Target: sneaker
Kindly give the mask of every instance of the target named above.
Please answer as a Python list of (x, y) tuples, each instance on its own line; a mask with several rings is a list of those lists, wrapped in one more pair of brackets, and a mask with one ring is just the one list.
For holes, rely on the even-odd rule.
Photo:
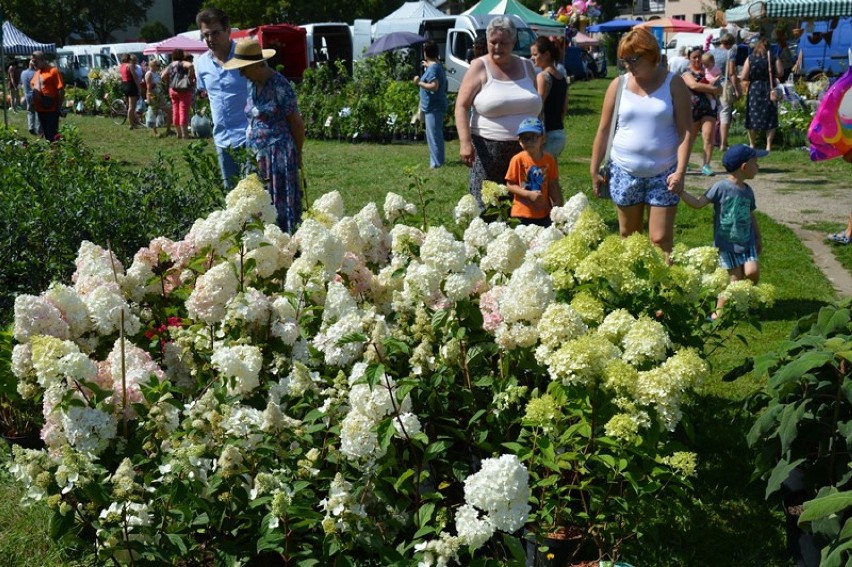
[(715, 175), (713, 171), (709, 165), (705, 164), (702, 168), (701, 170), (701, 174), (705, 176), (711, 176)]
[(831, 234), (826, 237), (829, 240), (838, 244), (847, 245), (852, 241), (849, 237), (846, 236), (845, 232), (840, 232)]

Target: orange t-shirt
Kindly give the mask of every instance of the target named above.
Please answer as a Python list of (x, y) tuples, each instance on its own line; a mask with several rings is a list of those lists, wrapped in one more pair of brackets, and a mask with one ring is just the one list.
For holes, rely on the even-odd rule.
[(516, 218), (539, 219), (548, 217), (552, 208), (549, 193), (549, 186), (551, 181), (558, 181), (558, 167), (555, 159), (551, 154), (544, 152), (540, 160), (536, 161), (524, 150), (512, 157), (506, 176), (507, 183), (519, 185), (529, 190), (540, 190), (542, 196), (535, 201), (514, 195), (511, 216)]
[(43, 70), (37, 71), (31, 80), (30, 84), (34, 91), (33, 96), (34, 107), (37, 112), (50, 112), (59, 110), (59, 91), (64, 88), (64, 83), (61, 74), (56, 67), (51, 67)]

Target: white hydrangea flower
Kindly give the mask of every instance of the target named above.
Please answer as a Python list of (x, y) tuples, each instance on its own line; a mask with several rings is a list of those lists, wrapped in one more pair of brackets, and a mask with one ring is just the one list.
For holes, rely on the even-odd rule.
[(107, 335), (120, 331), (122, 316), (124, 321), (124, 330), (127, 335), (136, 335), (141, 328), (141, 322), (137, 316), (131, 312), (128, 304), (115, 283), (107, 283), (99, 286), (83, 297), (84, 302), (91, 317), (94, 329), (99, 335)]
[(456, 240), (450, 232), (442, 226), (429, 228), (420, 251), (422, 262), (442, 274), (449, 273), (458, 273), (464, 270), (466, 263), (464, 243)]
[(244, 222), (257, 218), (264, 224), (276, 223), (276, 211), (264, 184), (256, 174), (252, 174), (241, 180), (226, 196), (225, 201), (227, 209)]
[(329, 283), (323, 314), (323, 322), (327, 324), (335, 322), (346, 315), (357, 311), (357, 304), (347, 288), (340, 282), (334, 281)]
[(473, 506), (469, 504), (464, 504), (457, 510), (455, 519), (456, 529), (459, 537), (463, 544), (469, 546), (471, 550), (476, 550), (487, 542), (493, 535), (496, 529), (493, 522), (487, 514), (480, 516), (480, 512)]
[(361, 238), (364, 243), (364, 248), (363, 252), (367, 262), (378, 265), (382, 265), (386, 263), (389, 252), (391, 248), (391, 238), (385, 229), (380, 213), (376, 204), (371, 202), (364, 206), (354, 217), (358, 225)]
[(398, 219), (404, 215), (412, 215), (416, 213), (416, 207), (412, 204), (408, 202), (401, 196), (392, 192), (387, 192), (385, 198), (383, 209), (385, 218), (389, 224), (395, 223)]
[(340, 267), (346, 250), (344, 243), (327, 228), (315, 220), (308, 218), (301, 224), (294, 237), (298, 240), (303, 259), (309, 262), (318, 262), (323, 265), (328, 275), (334, 274)]
[(194, 289), (186, 301), (187, 312), (190, 317), (212, 325), (221, 321), (227, 313), (226, 305), (237, 293), (239, 284), (232, 265), (228, 263), (221, 263), (214, 266), (203, 275), (199, 276)]
[(485, 512), (495, 528), (510, 533), (521, 528), (526, 522), (530, 509), (528, 501), (530, 496), (529, 476), (526, 468), (515, 455), (506, 454), (496, 458), (489, 458), (482, 461), (480, 471), (467, 477), (464, 484), (465, 501)]
[(270, 302), (264, 293), (252, 287), (248, 287), (244, 292), (238, 294), (227, 303), (226, 308), (226, 313), (223, 319), (225, 323), (233, 325), (245, 324), (246, 325), (265, 328), (269, 323), (271, 312), (271, 307)]
[(259, 374), (263, 363), (262, 353), (257, 346), (249, 345), (239, 345), (233, 346), (215, 345), (211, 360), (211, 364), (226, 378), (235, 378), (235, 386), (229, 379), (228, 384), (229, 394), (248, 394), (259, 386)]
[(466, 229), (463, 236), (464, 241), (468, 258), (474, 260), (479, 258), (493, 238), (489, 231), (488, 225), (482, 218), (478, 217), (472, 220)]
[(400, 437), (406, 436), (413, 437), (422, 431), (422, 427), (417, 415), (409, 412), (398, 415), (393, 421), (393, 425)]
[(26, 343), (22, 344), (17, 344), (12, 348), (11, 369), (14, 375), (20, 380), (24, 378), (34, 371), (32, 360), (32, 347), (31, 343)]
[(451, 561), (459, 563), (458, 553), (460, 548), (463, 543), (460, 537), (452, 536), (445, 532), (441, 532), (438, 539), (430, 540), (416, 544), (414, 549), (418, 553), (422, 553), (422, 559), (418, 562), (417, 567), (447, 567)]
[(554, 226), (567, 235), (574, 227), (582, 211), (589, 206), (589, 201), (585, 194), (581, 192), (577, 192), (561, 207), (555, 207), (551, 209), (550, 218)]
[(415, 262), (411, 263), (404, 276), (403, 292), (402, 294), (407, 304), (412, 306), (421, 303), (428, 302), (440, 292), (441, 273), (433, 267)]
[(70, 336), (68, 337), (74, 339), (91, 330), (91, 322), (86, 304), (73, 288), (60, 283), (54, 282), (43, 295), (46, 299), (60, 311), (62, 318), (68, 325)]
[(536, 323), (548, 305), (553, 301), (555, 294), (552, 279), (538, 261), (527, 261), (512, 273), (508, 284), (500, 300), (500, 311), (506, 323), (523, 322)]
[[(115, 343), (112, 350), (106, 359), (109, 364), (114, 392), (113, 397), (114, 402), (120, 407), (126, 389), (127, 400), (128, 404), (141, 403), (145, 401), (141, 389), (142, 385), (148, 385), (153, 375), (160, 382), (164, 381), (166, 377), (165, 373), (151, 357), (149, 353), (125, 339), (122, 358), (122, 342), (119, 338)], [(122, 368), (125, 375), (122, 380)], [(131, 409), (130, 416), (135, 416)]]
[(522, 265), (527, 249), (523, 242), (516, 232), (509, 230), (505, 230), (487, 244), (486, 255), (481, 261), (480, 266), (483, 271), (487, 273), (495, 272), (508, 275)]
[[(122, 264), (114, 254), (103, 248), (88, 241), (82, 241), (79, 248), (75, 262), (76, 270), (72, 277), (72, 281), (85, 287), (90, 279), (102, 282), (115, 282), (124, 276), (124, 269)], [(77, 292), (81, 291), (77, 285)]]
[(380, 450), (376, 429), (376, 421), (356, 411), (349, 411), (341, 423), (340, 442), (340, 451), (348, 458), (355, 461), (372, 459), (381, 457), (385, 452)]
[(633, 326), (636, 320), (630, 312), (623, 308), (612, 311), (605, 316), (604, 319), (598, 327), (597, 332), (605, 337), (615, 344), (619, 344), (622, 339)]
[(586, 333), (588, 329), (581, 316), (569, 305), (557, 302), (548, 304), (538, 323), (538, 330), (541, 343), (550, 350), (558, 348), (563, 343)]
[(232, 245), (231, 238), (239, 232), (243, 227), (245, 220), (236, 209), (215, 210), (205, 218), (196, 219), (185, 239), (196, 249), (200, 251), (208, 247), (218, 256), (223, 256)]
[(254, 273), (261, 278), (269, 278), (278, 271), (288, 267), (292, 262), (295, 251), (295, 246), (291, 244), (290, 236), (273, 223), (265, 225), (263, 232), (255, 230), (247, 231), (243, 236), (243, 241), (246, 251), (245, 257), (246, 261), (251, 260), (255, 262)]
[(657, 362), (662, 361), (667, 357), (668, 351), (672, 345), (664, 326), (646, 315), (643, 315), (631, 325), (622, 340), (623, 351), (622, 358), (627, 362), (639, 366), (647, 362)]
[(476, 200), (471, 194), (466, 193), (459, 201), (456, 205), (453, 212), (453, 217), (457, 225), (464, 226), (470, 223), (473, 219), (478, 218), (481, 213), (481, 210)]
[(345, 366), (353, 362), (363, 351), (364, 343), (359, 341), (339, 344), (342, 337), (355, 333), (363, 333), (365, 330), (358, 312), (350, 312), (331, 325), (316, 334), (313, 340), (313, 345), (325, 355), (324, 359), (326, 363), (335, 366)]
[(467, 264), (463, 272), (459, 273), (452, 273), (447, 275), (443, 286), (444, 292), (448, 299), (453, 301), (457, 301), (469, 298), (479, 289), (485, 285), (485, 275), (476, 264)]
[(70, 336), (68, 323), (63, 319), (61, 311), (50, 302), (48, 298), (24, 294), (15, 297), (15, 304), (14, 309), (15, 313), (14, 334), (15, 340), (22, 343), (29, 341), (32, 336), (41, 335), (47, 335), (66, 340)]
[(331, 233), (335, 236), (340, 239), (344, 246), (346, 251), (358, 255), (362, 254), (364, 247), (364, 242), (360, 233), (357, 221), (352, 217), (344, 217), (332, 226)]
[(272, 303), (272, 319), (271, 332), (272, 336), (278, 337), (287, 345), (292, 345), (299, 336), (299, 328), (296, 311), (292, 304), (288, 298), (278, 296)]
[(394, 255), (399, 257), (410, 258), (414, 257), (425, 239), (425, 235), (419, 228), (401, 224), (398, 224), (393, 226), (390, 232), (391, 244), (391, 250)]
[(322, 195), (314, 201), (311, 207), (314, 210), (331, 219), (332, 223), (337, 221), (345, 215), (345, 209), (343, 200), (341, 194), (337, 191), (332, 191)]
[(111, 440), (115, 437), (117, 430), (117, 422), (114, 417), (98, 409), (94, 408), (75, 406), (70, 406), (62, 415), (62, 426), (69, 444), (82, 453), (88, 455), (95, 456), (99, 455), (108, 447)]
[(32, 357), (31, 362), (39, 385), (46, 389), (55, 384), (59, 383), (62, 379), (66, 370), (65, 356), (80, 354), (78, 346), (72, 342), (45, 335), (34, 336), (31, 341), (32, 351)]

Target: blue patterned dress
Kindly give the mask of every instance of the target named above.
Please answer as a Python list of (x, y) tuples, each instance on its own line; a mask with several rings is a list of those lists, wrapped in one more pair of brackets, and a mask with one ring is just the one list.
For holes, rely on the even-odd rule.
[(298, 112), (297, 98), (290, 84), (284, 76), (275, 72), (263, 86), (259, 87), (249, 80), (249, 95), (246, 108), (249, 124), (247, 132), (247, 145), (257, 159), (258, 174), (266, 183), (277, 212), (277, 223), (282, 230), (291, 234), (298, 228), (302, 211), (298, 151), (286, 117)]

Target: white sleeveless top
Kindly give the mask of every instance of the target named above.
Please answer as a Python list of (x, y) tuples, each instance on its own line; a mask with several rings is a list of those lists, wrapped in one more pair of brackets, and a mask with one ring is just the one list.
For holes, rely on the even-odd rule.
[(536, 90), (532, 65), (528, 60), (522, 60), (525, 72), (524, 77), (516, 81), (494, 79), (487, 61), (483, 60), (487, 77), (486, 82), (474, 99), (471, 120), (471, 133), (492, 141), (508, 141), (517, 139), (517, 130), (522, 119), (539, 116), (542, 108), (542, 101)]
[(627, 87), (629, 75), (625, 75), (622, 95), (618, 110), (617, 127), (611, 150), (611, 159), (620, 167), (635, 177), (645, 178), (659, 175), (677, 163), (678, 135), (674, 117), (674, 109), (670, 86), (673, 75), (670, 71), (664, 81), (655, 91), (646, 96), (641, 96), (630, 91)]

